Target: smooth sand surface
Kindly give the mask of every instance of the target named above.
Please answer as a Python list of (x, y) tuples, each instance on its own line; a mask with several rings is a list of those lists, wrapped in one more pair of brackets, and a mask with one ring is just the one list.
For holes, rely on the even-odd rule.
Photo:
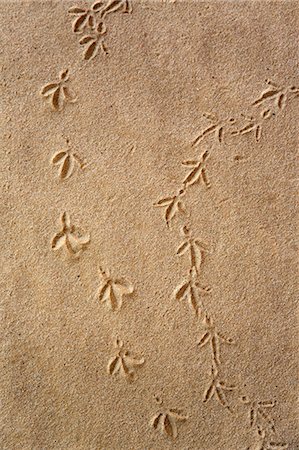
[(296, 409), (298, 346), (297, 333), (298, 264), (296, 222), (299, 81), (298, 76), (298, 1), (113, 1), (94, 2), (55, 0), (1, 1), (1, 188), (1, 415), (1, 450), (278, 450), (299, 448)]

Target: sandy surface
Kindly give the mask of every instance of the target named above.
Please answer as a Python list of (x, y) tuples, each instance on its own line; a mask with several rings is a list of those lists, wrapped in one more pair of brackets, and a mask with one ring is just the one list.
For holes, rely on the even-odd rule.
[(299, 449), (296, 421), (297, 357), (296, 314), (298, 278), (296, 234), (296, 184), (298, 173), (295, 160), (298, 149), (298, 1), (157, 1), (97, 3), (61, 1), (1, 1), (1, 85), (2, 89), (1, 220), (1, 449), (14, 450), (263, 450)]

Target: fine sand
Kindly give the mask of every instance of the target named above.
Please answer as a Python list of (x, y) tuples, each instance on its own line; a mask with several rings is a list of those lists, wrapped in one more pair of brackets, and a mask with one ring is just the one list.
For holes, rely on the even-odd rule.
[(297, 319), (298, 266), (296, 216), (299, 91), (298, 64), (299, 2), (284, 0), (187, 1), (107, 0), (92, 2), (77, 0), (0, 0), (1, 25), (1, 290), (0, 449), (6, 450), (294, 450), (299, 448), (296, 407), (298, 362)]

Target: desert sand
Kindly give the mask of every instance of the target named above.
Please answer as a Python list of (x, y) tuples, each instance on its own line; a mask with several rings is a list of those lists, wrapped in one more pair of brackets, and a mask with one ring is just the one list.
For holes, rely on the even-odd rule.
[(297, 318), (298, 266), (296, 215), (299, 86), (298, 71), (298, 1), (223, 1), (159, 1), (1, 0), (1, 250), (1, 450), (294, 450), (299, 448), (296, 406), (298, 362)]

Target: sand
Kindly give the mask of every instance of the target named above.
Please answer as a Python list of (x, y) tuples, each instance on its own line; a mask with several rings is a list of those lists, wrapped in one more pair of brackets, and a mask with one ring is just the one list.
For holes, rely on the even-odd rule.
[(112, 2), (1, 0), (1, 150), (1, 268), (1, 449), (10, 450), (278, 450), (299, 448), (296, 413), (297, 363), (296, 314), (298, 281), (296, 219), (299, 84), (298, 75), (298, 1), (120, 1)]

